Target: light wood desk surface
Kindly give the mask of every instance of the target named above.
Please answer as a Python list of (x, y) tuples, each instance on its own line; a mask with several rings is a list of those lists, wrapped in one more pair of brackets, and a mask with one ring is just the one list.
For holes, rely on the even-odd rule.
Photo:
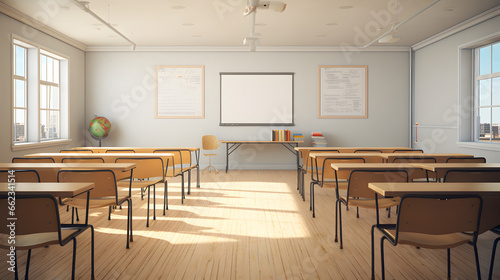
[[(88, 191), (94, 188), (94, 183), (15, 183), (15, 194), (33, 195), (48, 194), (57, 197), (73, 197)], [(11, 191), (8, 183), (0, 183), (0, 195), (7, 195)]]
[(201, 149), (198, 147), (75, 147), (71, 149), (74, 150), (92, 150), (94, 154), (95, 153), (104, 153), (108, 150), (133, 150), (137, 153), (152, 153), (156, 150), (186, 150), (194, 152), (194, 151), (198, 151)]
[(234, 140), (222, 140), (221, 143), (226, 143), (245, 144), (289, 144), (296, 144), (303, 143), (303, 141), (252, 141)]
[[(384, 153), (393, 153), (394, 150), (412, 150), (411, 148), (405, 147), (296, 147), (295, 150), (299, 152), (312, 152), (316, 150), (337, 150), (341, 152), (342, 153), (354, 153), (355, 150), (381, 150), (383, 154)], [(422, 152), (418, 151), (414, 153), (420, 153)]]
[(412, 154), (404, 153), (384, 153), (380, 154), (386, 161), (390, 163), (397, 157), (410, 157), (410, 156), (414, 158), (425, 157), (431, 157), (435, 158), (437, 163), (446, 163), (446, 160), (453, 157), (473, 157), (475, 156), (469, 154), (453, 153), (420, 153), (416, 154), (410, 153)]
[(454, 169), (480, 170), (489, 170), (500, 169), (500, 163), (414, 163), (413, 165), (417, 166), (423, 169), (436, 172), (437, 171), (446, 171)]
[(481, 196), (483, 199), (483, 206), (479, 232), (482, 233), (495, 227), (500, 225), (500, 201), (500, 183), (418, 183), (412, 182), (414, 183), (369, 183), (369, 188), (375, 191), (376, 193), (386, 197), (400, 197), (408, 194), (435, 195), (460, 195), (475, 194)]
[(321, 152), (311, 152), (310, 151), (309, 156), (312, 160), (314, 160), (320, 157), (337, 158), (364, 158), (366, 163), (382, 163), (383, 159), (381, 155), (383, 154), (381, 153), (351, 153)]
[[(142, 158), (159, 157), (163, 158), (164, 160), (173, 158), (173, 153), (36, 153), (34, 154), (28, 154), (23, 157), (48, 157), (52, 158), (57, 162), (61, 162), (63, 158), (101, 158), (107, 163), (115, 163), (116, 158), (133, 158), (138, 159)], [(171, 166), (171, 160), (169, 164)]]
[(401, 170), (421, 170), (421, 167), (411, 163), (332, 163), (331, 166), (333, 169), (339, 172), (345, 171), (362, 170), (396, 170), (394, 169)]
[(0, 163), (0, 170), (35, 170), (39, 173), (41, 182), (57, 182), (57, 174), (59, 171), (64, 169), (69, 170), (109, 170), (113, 171), (118, 179), (126, 178), (130, 176), (128, 172), (136, 167), (136, 163)]

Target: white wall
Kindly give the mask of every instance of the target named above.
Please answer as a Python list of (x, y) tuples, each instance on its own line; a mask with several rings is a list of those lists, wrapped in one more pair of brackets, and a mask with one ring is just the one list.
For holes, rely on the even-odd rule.
[(458, 121), (460, 114), (467, 114), (468, 108), (459, 109), (459, 83), (463, 80), (459, 78), (459, 47), (489, 35), (499, 32), (500, 17), (496, 17), (453, 35), (416, 51), (414, 55), (414, 65), (415, 69), (414, 80), (414, 113), (415, 117), (414, 121), (418, 123), (418, 141), (415, 147), (421, 148), (426, 152), (454, 152), (471, 154), (486, 157), (488, 162), (500, 162), (500, 145), (493, 145), (495, 150), (480, 148), (468, 148), (458, 144)]
[[(109, 137), (103, 141), (102, 146), (194, 146), (201, 147), (201, 136), (207, 134), (214, 134), (221, 140), (270, 140), (269, 131), (279, 127), (219, 127), (220, 93), (219, 72), (294, 72), (295, 126), (287, 127), (294, 133), (303, 133), (306, 141), (304, 145), (310, 145), (310, 132), (319, 131), (324, 133), (330, 146), (409, 146), (409, 52), (360, 52), (352, 55), (349, 64), (342, 52), (88, 52), (86, 58), (86, 74), (87, 102), (86, 119), (87, 123), (96, 115), (106, 116), (112, 123), (112, 129)], [(155, 119), (155, 105), (154, 70), (155, 65), (205, 65), (205, 119)], [(318, 119), (318, 65), (368, 65), (368, 119)], [(243, 146), (229, 157), (235, 163), (232, 168), (294, 168), (295, 157), (282, 146)], [(219, 168), (225, 164), (225, 146), (221, 146), (214, 161)], [(96, 140), (86, 142), (90, 145), (97, 145)], [(202, 166), (209, 161), (202, 157)]]
[[(85, 105), (85, 64), (85, 53), (56, 39), (41, 32), (35, 30), (15, 20), (0, 13), (0, 104), (0, 117), (2, 121), (0, 126), (2, 133), (0, 133), (0, 162), (10, 162), (12, 157), (19, 156), (29, 153), (58, 151), (73, 146), (78, 146), (83, 145), (86, 134), (85, 130), (86, 126), (84, 117)], [(62, 145), (12, 152), (11, 149), (11, 140), (12, 136), (11, 125), (12, 120), (11, 113), (11, 86), (12, 82), (11, 59), (11, 34), (13, 33), (63, 55), (69, 58), (70, 74), (69, 78), (70, 110), (70, 137), (72, 141), (70, 145)]]

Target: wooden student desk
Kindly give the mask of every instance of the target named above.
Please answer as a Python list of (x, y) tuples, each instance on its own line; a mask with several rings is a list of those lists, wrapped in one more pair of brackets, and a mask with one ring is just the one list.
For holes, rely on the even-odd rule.
[[(179, 152), (185, 151), (189, 151), (190, 153), (194, 153), (194, 157), (196, 162), (194, 168), (198, 169), (197, 170), (197, 187), (200, 188), (200, 170), (199, 166), (200, 152), (200, 147), (76, 147), (71, 150), (90, 150), (94, 153), (104, 153), (108, 150), (132, 150), (136, 153), (153, 153), (157, 150), (162, 150), (181, 151)], [(191, 162), (189, 162), (190, 167), (191, 169)], [(185, 162), (181, 163), (185, 165)]]
[(387, 163), (392, 163), (395, 158), (398, 157), (410, 157), (417, 159), (420, 157), (431, 157), (436, 159), (436, 163), (446, 163), (446, 162), (449, 158), (456, 157), (474, 157), (473, 155), (457, 153), (420, 153), (416, 154), (410, 153), (412, 154), (404, 153), (382, 153), (381, 155)]
[(134, 163), (0, 163), (0, 170), (35, 170), (39, 173), (41, 182), (57, 182), (57, 173), (62, 170), (110, 170), (114, 172), (117, 180), (130, 177), (128, 172), (135, 168), (136, 164)]
[(275, 144), (281, 145), (288, 149), (291, 153), (297, 156), (297, 165), (299, 164), (299, 160), (298, 153), (294, 148), (298, 147), (298, 143), (303, 143), (303, 141), (236, 141), (222, 140), (221, 143), (225, 143), (226, 145), (226, 174), (228, 170), (229, 155), (233, 153), (236, 150), (243, 144), (248, 145), (253, 145), (272, 144), (277, 145)]
[(500, 223), (500, 199), (500, 183), (430, 183), (414, 183), (369, 183), (369, 188), (373, 190), (377, 194), (387, 197), (400, 197), (409, 194), (434, 195), (465, 195), (469, 194), (480, 195), (483, 199), (483, 205), (479, 233), (483, 233), (499, 225)]
[(105, 163), (115, 163), (116, 158), (135, 158), (137, 159), (155, 157), (161, 157), (166, 164), (166, 160), (170, 160), (169, 163), (172, 162), (171, 158), (173, 157), (173, 153), (36, 153), (34, 154), (28, 154), (23, 156), (30, 158), (45, 157), (49, 157), (53, 159), (57, 163), (61, 163), (63, 158), (102, 158)]
[(452, 170), (500, 170), (500, 163), (418, 163), (420, 164), (415, 163), (414, 165), (419, 167), (425, 170), (431, 171), (436, 173), (436, 182), (439, 179), (443, 179), (447, 171)]
[[(94, 183), (15, 183), (14, 186), (15, 186), (14, 191), (16, 195), (22, 194), (23, 195), (51, 195), (55, 197), (59, 197), (63, 198), (70, 197), (74, 197), (86, 193), (87, 197), (87, 205), (86, 212), (85, 225), (89, 224), (88, 223), (89, 203), (90, 192), (94, 187)], [(10, 196), (12, 191), (10, 188), (10, 184), (1, 182), (0, 185), (0, 195)], [(7, 209), (2, 209), (3, 211), (7, 211)]]

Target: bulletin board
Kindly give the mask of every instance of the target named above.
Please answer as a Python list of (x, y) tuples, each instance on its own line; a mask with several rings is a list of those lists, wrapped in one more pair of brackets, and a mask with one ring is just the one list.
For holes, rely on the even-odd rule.
[(367, 66), (319, 66), (319, 105), (318, 118), (367, 118)]
[(204, 66), (156, 66), (156, 99), (155, 118), (204, 118)]

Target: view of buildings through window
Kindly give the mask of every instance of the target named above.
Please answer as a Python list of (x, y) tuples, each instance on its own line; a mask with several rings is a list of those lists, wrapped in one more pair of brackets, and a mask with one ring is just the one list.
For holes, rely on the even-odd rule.
[(500, 122), (500, 42), (496, 42), (476, 49), (475, 91), (476, 91), (475, 105), (476, 141), (485, 142), (495, 142), (500, 143), (500, 136), (499, 132)]

